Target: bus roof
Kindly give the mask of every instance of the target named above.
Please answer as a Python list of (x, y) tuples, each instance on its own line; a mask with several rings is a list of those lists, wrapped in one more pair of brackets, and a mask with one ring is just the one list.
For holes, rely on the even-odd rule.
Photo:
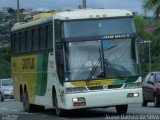
[(54, 15), (54, 19), (66, 20), (67, 19), (83, 19), (92, 18), (96, 18), (111, 17), (126, 16), (130, 16), (133, 14), (130, 11), (117, 9), (79, 9), (81, 10), (66, 11), (62, 13), (58, 13)]
[(13, 27), (11, 31), (15, 31), (23, 29), (30, 27), (37, 26), (42, 24), (46, 24), (53, 21), (54, 19), (65, 20), (83, 19), (87, 19), (91, 18), (89, 19), (100, 18), (119, 17), (128, 16), (132, 16), (132, 12), (126, 10), (114, 9), (77, 9), (79, 10), (75, 10), (60, 12), (53, 14), (50, 16), (46, 18), (40, 19), (26, 23), (22, 22), (23, 23), (16, 23)]

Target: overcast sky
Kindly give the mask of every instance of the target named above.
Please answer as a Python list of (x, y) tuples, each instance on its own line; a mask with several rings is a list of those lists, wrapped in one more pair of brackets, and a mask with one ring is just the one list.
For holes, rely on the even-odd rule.
[[(81, 5), (82, 0), (19, 0), (20, 2), (20, 7), (23, 8), (30, 8), (34, 10), (50, 10), (65, 9), (69, 9), (78, 8), (79, 5)], [(125, 9), (136, 12), (143, 13), (143, 11), (141, 7), (142, 5), (142, 0), (87, 0), (87, 7), (90, 8), (112, 8)], [(0, 0), (0, 9), (4, 7), (11, 7), (16, 8), (16, 1), (18, 0)]]

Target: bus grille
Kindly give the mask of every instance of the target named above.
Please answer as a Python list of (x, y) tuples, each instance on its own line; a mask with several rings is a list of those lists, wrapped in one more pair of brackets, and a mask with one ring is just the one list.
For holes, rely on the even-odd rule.
[[(88, 86), (87, 88), (90, 90), (101, 90), (106, 89), (102, 86)], [(124, 85), (123, 84), (119, 84), (117, 85), (108, 85), (107, 89), (111, 89), (120, 88)]]
[(103, 90), (103, 86), (88, 86), (87, 88), (90, 90)]
[(116, 85), (108, 85), (108, 89), (120, 88), (124, 85), (123, 84), (120, 84)]

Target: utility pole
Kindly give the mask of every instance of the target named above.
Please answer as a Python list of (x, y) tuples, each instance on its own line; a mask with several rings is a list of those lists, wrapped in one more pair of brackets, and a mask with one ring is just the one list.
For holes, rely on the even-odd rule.
[(86, 0), (82, 0), (82, 8), (85, 9), (86, 9)]
[(149, 46), (149, 72), (151, 72), (151, 44), (150, 46), (151, 42), (151, 41), (148, 42)]
[(151, 63), (152, 65), (151, 60), (151, 41), (149, 40), (147, 41), (143, 41), (144, 43), (148, 43), (148, 51), (149, 61), (148, 65), (149, 63), (148, 68), (149, 66), (148, 70), (150, 74), (151, 70)]
[(19, 0), (17, 0), (17, 22), (19, 22)]

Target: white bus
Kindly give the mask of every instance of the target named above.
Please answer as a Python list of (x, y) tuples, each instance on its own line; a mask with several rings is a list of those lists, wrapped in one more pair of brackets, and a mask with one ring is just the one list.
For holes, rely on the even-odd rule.
[(30, 112), (38, 108), (43, 108), (47, 106), (56, 108), (56, 114), (59, 116), (63, 115), (66, 110), (93, 108), (97, 108), (115, 106), (118, 114), (125, 114), (128, 108), (128, 104), (135, 103), (142, 103), (142, 93), (140, 72), (137, 40), (137, 36), (133, 16), (131, 12), (125, 10), (109, 9), (87, 9), (85, 10), (76, 10), (57, 13), (52, 16), (26, 23), (16, 24), (12, 29), (12, 72), (14, 83), (14, 93), (15, 99), (23, 102), (24, 110)]

